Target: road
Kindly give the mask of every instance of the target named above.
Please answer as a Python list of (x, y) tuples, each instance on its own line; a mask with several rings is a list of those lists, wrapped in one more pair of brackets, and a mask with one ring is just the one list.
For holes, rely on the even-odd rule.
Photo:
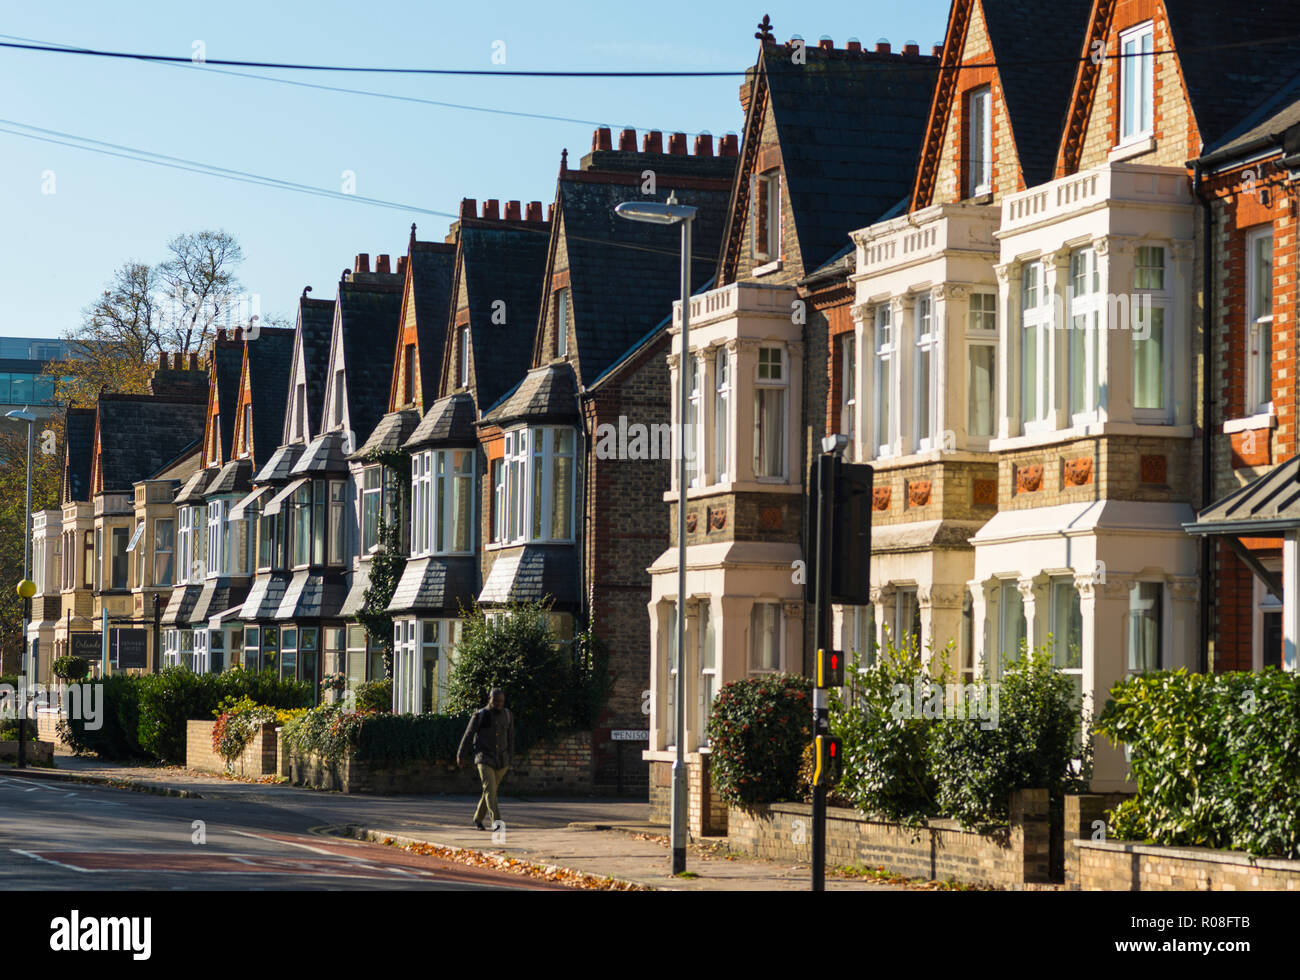
[[(97, 890), (505, 890), (568, 889), (560, 885), (401, 851), (396, 848), (331, 837), (325, 827), (356, 817), (357, 803), (335, 795), (286, 793), (271, 802), (232, 791), (214, 798), (185, 799), (84, 784), (22, 778), (0, 773), (0, 891), (28, 889), (93, 891)], [(390, 826), (408, 825), (418, 817), (428, 820), (429, 801), (401, 799), (365, 802), (369, 820), (371, 803), (380, 803)], [(452, 803), (464, 810), (462, 801), (438, 801), (444, 806)]]

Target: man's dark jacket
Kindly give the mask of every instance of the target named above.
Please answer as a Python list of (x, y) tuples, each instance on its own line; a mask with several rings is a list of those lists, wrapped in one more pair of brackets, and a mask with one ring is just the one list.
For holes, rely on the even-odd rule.
[(458, 760), (464, 760), (472, 746), (475, 765), (487, 765), (498, 769), (508, 767), (514, 755), (515, 737), (512, 715), (508, 709), (483, 708), (475, 712), (471, 718), (459, 747), (457, 755)]

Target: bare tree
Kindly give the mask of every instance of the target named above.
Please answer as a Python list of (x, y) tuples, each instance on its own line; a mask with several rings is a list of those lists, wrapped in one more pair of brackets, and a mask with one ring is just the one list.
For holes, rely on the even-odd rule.
[(158, 267), (158, 276), (169, 297), (169, 306), (160, 328), (161, 338), (166, 347), (184, 354), (204, 349), (219, 325), (226, 326), (239, 302), (241, 285), (233, 269), (243, 260), (242, 249), (234, 238), (223, 231), (204, 230), (175, 236), (167, 244), (171, 256)]

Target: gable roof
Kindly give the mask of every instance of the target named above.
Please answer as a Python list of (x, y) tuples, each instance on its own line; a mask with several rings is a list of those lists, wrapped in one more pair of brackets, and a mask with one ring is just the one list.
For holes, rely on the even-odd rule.
[(540, 421), (549, 419), (572, 420), (578, 416), (576, 380), (571, 365), (567, 362), (558, 362), (532, 369), (508, 397), (485, 415), (483, 421), (498, 425), (521, 419)]
[[(310, 299), (304, 293), (300, 299), (296, 332), (301, 348), (305, 374), (305, 387), (307, 419), (320, 419), (323, 404), (336, 301)], [(289, 439), (291, 421), (288, 416), (291, 391), (284, 392), (280, 434), (275, 439), (276, 445)], [(294, 367), (291, 354), (290, 373)], [(286, 386), (290, 383), (286, 377)]]
[(806, 64), (795, 64), (790, 45), (763, 41), (751, 78), (741, 165), (733, 189), (719, 280), (722, 285), (733, 281), (749, 199), (749, 186), (769, 105), (780, 149), (783, 175), (795, 223), (795, 231), (805, 272), (818, 268), (842, 248), (850, 231), (875, 223), (881, 215), (911, 193), (936, 81), (938, 59), (930, 55), (883, 53), (805, 46)]
[(230, 459), (233, 445), (234, 413), (238, 401), (243, 352), (243, 344), (238, 340), (227, 340), (220, 336), (214, 341), (211, 352), (212, 374), (211, 382), (215, 387), (217, 415), (220, 420), (219, 430), (221, 459), (225, 461)]
[(99, 398), (96, 426), (96, 454), (98, 462), (93, 493), (130, 491), (134, 483), (147, 478), (182, 455), (185, 449), (199, 443), (203, 436), (207, 402), (170, 400), (151, 396), (105, 394)]
[(263, 329), (257, 338), (247, 342), (246, 356), (252, 413), (252, 456), (255, 470), (268, 460), (280, 443), (282, 436), (295, 341), (295, 335), (293, 331)]
[(90, 501), (90, 483), (93, 460), (97, 410), (93, 408), (78, 408), (68, 407), (65, 418), (64, 463), (61, 485), (60, 502)]
[[(456, 253), (454, 244), (415, 241), (413, 224), (406, 271), (414, 306), (422, 397), (421, 404), (427, 406), (436, 399), (439, 386), (439, 374), (447, 328)], [(397, 358), (401, 353), (395, 349), (393, 378), (397, 375)]]
[[(679, 203), (700, 208), (692, 227), (691, 292), (695, 292), (713, 277), (730, 195), (727, 182), (716, 180), (659, 180), (655, 195), (641, 195), (640, 175), (590, 172), (562, 172), (557, 194), (556, 224), (562, 226), (569, 267), (571, 308), (576, 350), (573, 356), (584, 383), (600, 376), (670, 312), (681, 291), (681, 233), (680, 228), (627, 220), (615, 214), (615, 206), (629, 199), (665, 201), (674, 192)], [(542, 333), (537, 330), (532, 363), (540, 356)], [(551, 241), (557, 241), (561, 231), (555, 230)]]
[(394, 274), (371, 273), (358, 275), (340, 282), (336, 304), (336, 320), (341, 341), (349, 425), (355, 435), (356, 446), (364, 442), (386, 410), (391, 380), (391, 371), (399, 334), (402, 297), (401, 278)]
[[(552, 226), (550, 222), (532, 221), (526, 223), (462, 218), (459, 227), (459, 269), (468, 301), (475, 402), (484, 408), (495, 403), (529, 369), (543, 294), (547, 292), (543, 285)], [(453, 366), (448, 359), (455, 337), (448, 337), (442, 366), (445, 377), (438, 394), (444, 395), (455, 387)], [(494, 303), (505, 302), (506, 323), (493, 323)]]
[(1216, 145), (1209, 146), (1199, 162), (1211, 165), (1269, 147), (1280, 147), (1288, 153), (1294, 153), (1300, 146), (1296, 131), (1300, 123), (1300, 74), (1275, 93), (1248, 115)]

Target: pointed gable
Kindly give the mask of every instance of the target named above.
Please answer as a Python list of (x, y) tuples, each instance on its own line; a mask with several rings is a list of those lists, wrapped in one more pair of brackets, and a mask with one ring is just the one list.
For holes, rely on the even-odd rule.
[(366, 441), (385, 411), (390, 387), (392, 365), (399, 335), (403, 288), (402, 277), (392, 273), (357, 271), (339, 283), (328, 358), (327, 384), (322, 404), (320, 432), (351, 431), (355, 441), (345, 449), (351, 453)]
[(154, 396), (105, 394), (100, 396), (96, 413), (94, 454), (91, 484), (91, 495), (107, 492), (130, 492), (134, 483), (147, 479), (201, 443), (206, 420), (206, 402), (202, 400), (178, 400)]
[[(304, 443), (318, 432), (325, 389), (335, 308), (335, 301), (309, 299), (305, 289), (300, 299), (289, 375), (283, 403), (284, 410), (280, 420), (280, 433), (275, 439), (275, 444)], [(270, 420), (264, 412), (261, 421), (269, 424)]]
[(243, 343), (238, 401), (234, 414), (232, 458), (251, 458), (254, 472), (265, 464), (280, 442), (296, 335), (295, 330), (262, 328), (256, 337)]
[(208, 402), (200, 463), (201, 468), (221, 465), (231, 458), (235, 425), (234, 412), (238, 401), (243, 349), (243, 342), (236, 338), (228, 339), (224, 331), (220, 331), (214, 340), (209, 352), (209, 379)]
[(453, 244), (416, 241), (414, 223), (405, 262), (401, 317), (401, 333), (392, 367), (392, 376), (387, 411), (391, 412), (406, 408), (422, 411), (436, 399), (446, 334), (456, 250)]
[(64, 460), (60, 492), (60, 504), (90, 500), (90, 482), (94, 451), (97, 412), (95, 408), (80, 408), (68, 407), (65, 417)]
[[(919, 151), (932, 102), (938, 59), (909, 46), (902, 54), (892, 54), (885, 43), (876, 51), (807, 46), (801, 51), (805, 64), (797, 63), (795, 46), (763, 41), (756, 65), (742, 91), (746, 120), (740, 166), (732, 194), (718, 283), (729, 284), (762, 269), (776, 282), (795, 282), (843, 251), (850, 231), (872, 224), (908, 198), (913, 188)], [(762, 243), (772, 226), (779, 228), (779, 255), (769, 255)]]

